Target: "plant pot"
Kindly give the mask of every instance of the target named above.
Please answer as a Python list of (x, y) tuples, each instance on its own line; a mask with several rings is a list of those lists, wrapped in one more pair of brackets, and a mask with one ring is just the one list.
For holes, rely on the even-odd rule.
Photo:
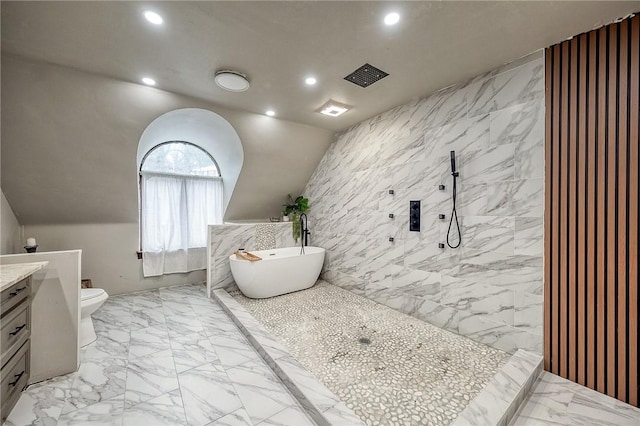
[(290, 220), (289, 216), (282, 216), (282, 222), (289, 222)]

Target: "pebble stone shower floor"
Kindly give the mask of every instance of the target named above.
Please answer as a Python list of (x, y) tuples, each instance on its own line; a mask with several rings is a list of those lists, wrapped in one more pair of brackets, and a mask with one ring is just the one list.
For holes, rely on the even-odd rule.
[(480, 391), (508, 359), (508, 354), (439, 328), (322, 281), (310, 289), (268, 299), (248, 299), (238, 292), (233, 292), (232, 296), (286, 346), (292, 355), (347, 404), (368, 425), (449, 425)]

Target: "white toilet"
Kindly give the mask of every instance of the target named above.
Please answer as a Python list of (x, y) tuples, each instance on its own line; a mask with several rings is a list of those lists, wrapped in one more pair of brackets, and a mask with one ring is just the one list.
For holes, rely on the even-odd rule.
[(97, 337), (95, 333), (93, 322), (91, 316), (108, 298), (108, 294), (103, 289), (93, 288), (88, 288), (86, 289), (81, 289), (81, 310), (80, 333), (80, 346), (83, 347), (95, 341)]

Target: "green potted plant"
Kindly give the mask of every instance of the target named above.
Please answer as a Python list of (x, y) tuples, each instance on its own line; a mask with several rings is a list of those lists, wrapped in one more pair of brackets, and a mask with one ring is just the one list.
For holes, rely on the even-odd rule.
[(294, 199), (289, 193), (288, 196), (288, 203), (283, 205), (283, 217), (288, 217), (292, 222), (292, 235), (296, 243), (297, 243), (301, 235), (300, 222), (300, 214), (308, 211), (309, 207), (309, 200), (302, 195), (301, 195)]

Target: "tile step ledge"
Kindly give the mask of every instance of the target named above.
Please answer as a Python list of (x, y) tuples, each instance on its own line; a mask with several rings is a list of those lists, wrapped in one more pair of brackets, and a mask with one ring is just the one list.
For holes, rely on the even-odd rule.
[(494, 426), (504, 426), (508, 425), (529, 393), (537, 378), (542, 371), (543, 357), (533, 353), (522, 350), (518, 350), (484, 388), (457, 417), (451, 426), (467, 426), (471, 425)]
[(323, 384), (319, 381), (294, 358), (290, 354), (284, 346), (273, 338), (270, 334), (251, 314), (223, 289), (217, 289), (212, 292), (212, 296), (223, 308), (278, 377), (305, 410), (307, 414), (318, 426), (359, 426), (364, 424), (360, 418)]

